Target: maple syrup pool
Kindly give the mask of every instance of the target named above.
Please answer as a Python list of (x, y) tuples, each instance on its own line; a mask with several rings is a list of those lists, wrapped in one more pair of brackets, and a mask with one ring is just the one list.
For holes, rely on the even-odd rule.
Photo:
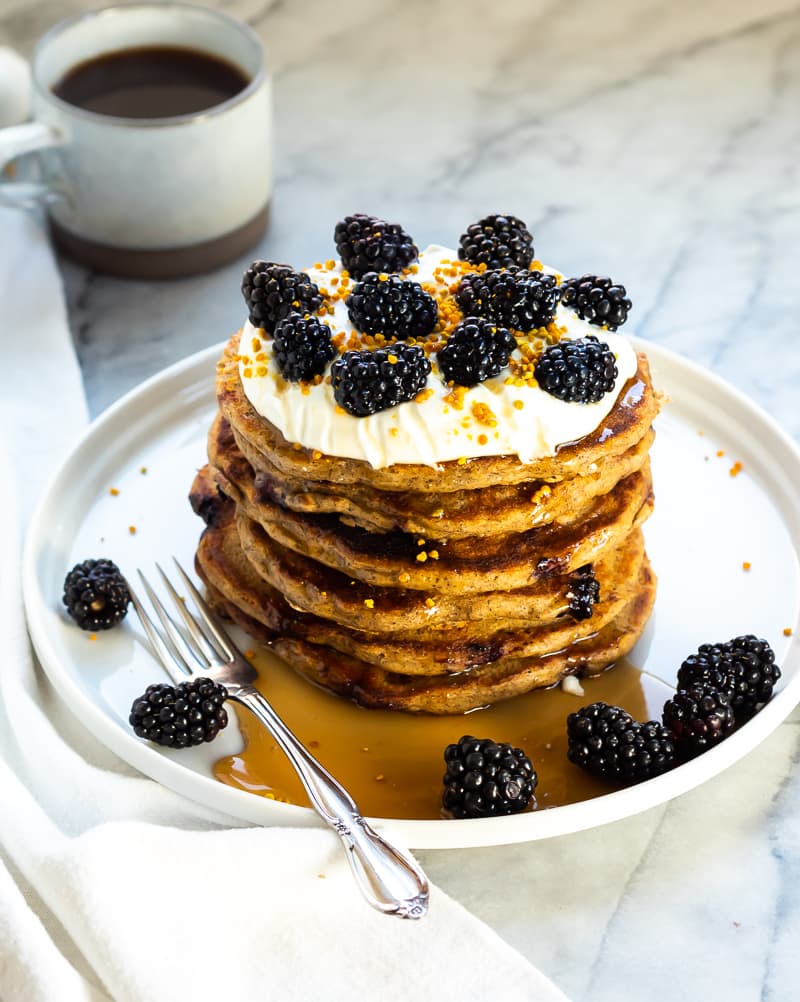
[[(297, 675), (267, 649), (261, 647), (250, 660), (258, 671), (257, 685), (289, 727), (331, 773), (346, 787), (366, 816), (423, 820), (440, 818), (445, 746), (466, 734), (506, 742), (525, 750), (537, 771), (536, 810), (576, 803), (611, 792), (612, 786), (585, 773), (567, 760), (566, 717), (581, 707), (597, 701), (623, 706), (636, 720), (660, 719), (663, 704), (675, 691), (670, 685), (623, 660), (599, 676), (581, 680), (585, 696), (570, 695), (559, 686), (535, 691), (467, 714), (454, 716), (418, 715), (386, 710), (368, 710), (313, 685)], [(214, 775), (223, 783), (282, 802), (310, 806), (304, 790), (282, 750), (248, 711), (235, 709), (244, 740), (243, 751), (215, 762)]]

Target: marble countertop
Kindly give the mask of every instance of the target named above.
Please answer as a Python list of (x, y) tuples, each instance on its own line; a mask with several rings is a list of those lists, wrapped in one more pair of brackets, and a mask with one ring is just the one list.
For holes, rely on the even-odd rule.
[[(174, 360), (226, 337), (241, 322), (240, 273), (250, 257), (260, 256), (303, 265), (327, 253), (335, 221), (350, 211), (368, 211), (402, 223), (420, 242), (454, 243), (466, 222), (492, 211), (510, 211), (529, 221), (539, 255), (568, 273), (598, 270), (625, 283), (634, 301), (631, 331), (682, 353), (734, 383), (800, 439), (796, 292), (800, 218), (800, 6), (787, 0), (589, 3), (514, 2), (358, 0), (335, 8), (308, 0), (219, 0), (218, 5), (254, 25), (267, 46), (276, 84), (275, 196), (271, 228), (254, 254), (212, 275), (165, 284), (113, 280), (63, 261), (70, 315), (92, 413), (98, 413), (129, 388)], [(800, 716), (797, 712), (753, 753), (722, 775), (672, 803), (603, 828), (534, 844), (419, 855), (431, 877), (541, 968), (576, 1002), (660, 999), (783, 1000), (797, 995), (800, 855)], [(0, 39), (24, 51), (49, 24), (85, 6), (77, 0), (5, 0), (0, 9)]]

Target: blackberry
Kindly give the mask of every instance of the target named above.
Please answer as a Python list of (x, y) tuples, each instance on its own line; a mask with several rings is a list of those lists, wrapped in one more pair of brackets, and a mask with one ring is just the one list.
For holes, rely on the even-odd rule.
[(528, 331), (545, 326), (553, 320), (560, 293), (554, 276), (545, 274), (540, 271), (506, 270), (490, 270), (469, 274), (462, 279), (455, 294), (456, 301), (465, 315), (483, 317), (501, 325), (523, 331)]
[(569, 612), (575, 620), (583, 620), (591, 617), (593, 613), (593, 606), (599, 600), (600, 592), (600, 586), (595, 576), (591, 565), (585, 565), (579, 569), (571, 576), (566, 594), (569, 604)]
[(335, 357), (337, 353), (332, 341), (330, 327), (315, 317), (292, 313), (277, 323), (274, 333), (274, 354), (281, 373), (287, 380), (297, 382), (302, 380), (307, 381), (317, 375), (321, 375), (329, 361)]
[(596, 777), (625, 784), (634, 784), (666, 772), (676, 764), (675, 749), (670, 735), (663, 725), (655, 721), (641, 723), (635, 720), (624, 709), (597, 701), (569, 715), (567, 719), (568, 759)]
[(349, 318), (357, 329), (366, 334), (383, 334), (385, 338), (425, 338), (433, 329), (438, 319), (438, 308), (435, 300), (416, 282), (402, 280), (397, 276), (370, 272), (356, 283), (347, 301)]
[(108, 630), (118, 624), (125, 617), (131, 599), (126, 581), (116, 564), (108, 559), (89, 559), (75, 565), (66, 576), (63, 587), (63, 601), (68, 613), (84, 631)]
[(508, 330), (487, 319), (475, 317), (468, 317), (456, 326), (437, 355), (438, 364), (445, 380), (464, 386), (473, 386), (497, 374), (508, 365), (511, 354), (516, 347), (516, 340)]
[(445, 811), (454, 818), (470, 818), (506, 815), (522, 811), (531, 804), (538, 779), (530, 759), (523, 750), (506, 743), (497, 743), (489, 739), (477, 739), (471, 736), (462, 736), (457, 744), (449, 744), (443, 753), (447, 768), (443, 779), (444, 787), (442, 802)]
[(733, 688), (731, 674), (732, 665), (723, 655), (719, 649), (719, 645), (707, 645), (700, 646), (697, 653), (688, 656), (682, 663), (677, 674), (677, 686), (678, 690), (694, 688), (713, 689), (726, 692), (732, 696)]
[(533, 257), (533, 238), (524, 222), (512, 215), (492, 214), (469, 226), (459, 241), (459, 258), (476, 265), (484, 264), (489, 268), (514, 267), (529, 268)]
[(750, 716), (771, 699), (775, 685), (781, 676), (781, 670), (775, 663), (775, 655), (767, 641), (750, 634), (737, 637), (717, 646), (720, 650), (732, 663), (734, 671), (734, 682), (731, 702), (736, 716)]
[(129, 721), (136, 735), (167, 747), (184, 748), (212, 741), (228, 722), (228, 716), (223, 704), (228, 694), (224, 686), (210, 679), (198, 678), (180, 684), (176, 687), (169, 684), (152, 684), (132, 704)]
[(305, 274), (296, 272), (288, 265), (256, 260), (244, 273), (241, 288), (248, 309), (250, 323), (272, 335), (278, 322), (293, 312), (304, 314), (314, 314), (322, 304), (322, 297), (316, 284)]
[(548, 393), (564, 401), (583, 403), (597, 402), (614, 387), (618, 372), (614, 354), (607, 345), (598, 341), (597, 337), (591, 335), (580, 339), (562, 341), (545, 348), (535, 365), (534, 374), (539, 386)]
[(665, 726), (671, 734), (679, 757), (684, 760), (695, 757), (718, 743), (730, 734), (734, 727), (734, 714), (730, 694), (719, 690), (695, 687), (679, 691), (664, 704), (662, 719)]
[(768, 642), (751, 634), (737, 637), (724, 643), (700, 645), (697, 653), (685, 659), (678, 672), (678, 687), (685, 689), (695, 687), (712, 688), (727, 692), (731, 698), (731, 702), (737, 722), (751, 716), (772, 697), (774, 686), (781, 676), (781, 671), (774, 661), (775, 656)]
[(388, 347), (375, 350), (348, 351), (332, 363), (331, 374), (334, 397), (337, 403), (353, 416), (364, 417), (412, 399), (424, 388), (430, 369), (430, 363), (420, 347), (397, 342)]
[(409, 234), (397, 224), (390, 224), (381, 219), (363, 214), (355, 214), (347, 217), (336, 225), (334, 235), (335, 244), (344, 268), (355, 278), (361, 278), (369, 272), (380, 272), (395, 273), (407, 268), (418, 256), (418, 249)]
[(623, 285), (614, 284), (610, 278), (592, 275), (585, 275), (579, 278), (570, 278), (561, 285), (561, 297), (564, 305), (574, 309), (578, 316), (597, 326), (603, 326), (613, 331), (626, 322), (632, 304)]

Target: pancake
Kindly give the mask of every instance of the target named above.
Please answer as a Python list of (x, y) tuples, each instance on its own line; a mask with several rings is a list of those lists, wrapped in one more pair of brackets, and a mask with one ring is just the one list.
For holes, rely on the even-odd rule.
[(521, 464), (516, 456), (483, 457), (469, 460), (465, 463), (447, 462), (432, 467), (400, 463), (377, 470), (364, 461), (318, 454), (287, 441), (276, 427), (256, 412), (244, 393), (239, 376), (239, 333), (228, 341), (217, 369), (216, 391), (220, 411), (232, 428), (283, 473), (296, 479), (342, 484), (361, 484), (377, 490), (443, 493), (536, 481), (552, 482), (586, 473), (596, 463), (606, 463), (623, 454), (645, 436), (660, 407), (660, 400), (652, 386), (647, 358), (639, 352), (637, 372), (624, 386), (612, 410), (595, 431), (578, 441), (560, 447), (553, 456), (547, 456), (528, 464)]
[(304, 478), (296, 479), (280, 470), (242, 436), (231, 429), (224, 417), (218, 415), (208, 436), (215, 452), (223, 452), (233, 437), (237, 447), (254, 471), (255, 494), (301, 514), (336, 514), (343, 524), (358, 526), (373, 532), (399, 531), (449, 539), (519, 532), (555, 521), (576, 521), (589, 507), (593, 499), (607, 493), (621, 479), (643, 467), (655, 434), (649, 427), (642, 438), (619, 456), (599, 464), (585, 474), (554, 483), (535, 480), (474, 490), (459, 490), (447, 492), (380, 491), (361, 484), (343, 485)]
[[(436, 632), (453, 623), (475, 635), (493, 624), (497, 628), (515, 628), (532, 623), (545, 623), (568, 613), (572, 576), (546, 578), (529, 587), (508, 591), (493, 591), (463, 595), (435, 594), (400, 588), (378, 588), (369, 586), (274, 543), (258, 524), (240, 514), (236, 519), (242, 550), (258, 575), (270, 584), (296, 609), (317, 614), (354, 629), (364, 628), (367, 620), (372, 631), (400, 636), (414, 636), (421, 630)], [(595, 575), (601, 584), (614, 581), (624, 572), (623, 563), (641, 561), (644, 546), (641, 531), (633, 530), (623, 546), (609, 551), (594, 566)], [(374, 605), (365, 612), (367, 601)]]
[[(648, 564), (643, 571), (635, 597), (620, 612), (614, 621), (576, 647), (554, 652), (544, 657), (504, 659), (485, 666), (446, 676), (412, 677), (386, 671), (340, 654), (329, 648), (282, 635), (278, 637), (236, 605), (226, 600), (213, 586), (205, 582), (209, 601), (217, 612), (236, 623), (252, 636), (269, 645), (274, 652), (308, 680), (366, 707), (438, 714), (460, 714), (540, 688), (556, 684), (567, 675), (584, 676), (598, 674), (628, 653), (642, 632), (651, 612), (655, 596), (656, 580)], [(196, 570), (203, 576), (199, 563)]]
[[(403, 588), (382, 588), (370, 586), (275, 543), (257, 523), (238, 511), (236, 518), (241, 547), (256, 573), (298, 611), (310, 612), (354, 629), (368, 628), (377, 633), (389, 633), (397, 637), (416, 635), (419, 630), (434, 631), (456, 622), (461, 630), (473, 626), (480, 631), (485, 623), (507, 628), (538, 622), (547, 622), (568, 612), (572, 576), (545, 578), (530, 586), (512, 591), (494, 591), (461, 595), (438, 594), (432, 602), (429, 593)], [(210, 526), (218, 526), (222, 519), (231, 517), (231, 502), (220, 493), (208, 467), (203, 467), (196, 476), (191, 495), (192, 507)], [(631, 574), (622, 564), (623, 559), (639, 564), (643, 558), (644, 541), (639, 529), (629, 534), (624, 547), (609, 550), (594, 566), (595, 575), (603, 587), (624, 573)], [(366, 603), (371, 600), (374, 606), (368, 610)]]
[(205, 578), (225, 597), (275, 633), (322, 644), (388, 670), (412, 675), (445, 674), (508, 657), (539, 656), (572, 644), (601, 629), (618, 614), (636, 588), (641, 573), (643, 548), (636, 538), (630, 548), (617, 551), (614, 563), (605, 568), (601, 582), (602, 599), (596, 604), (591, 618), (576, 622), (571, 616), (561, 614), (534, 627), (530, 622), (484, 621), (467, 627), (459, 621), (404, 636), (377, 634), (371, 628), (374, 609), (362, 607), (362, 628), (355, 630), (316, 615), (302, 612), (291, 607), (277, 590), (261, 578), (242, 548), (233, 506), (228, 504), (228, 511), (203, 533), (197, 556)]
[(618, 482), (612, 491), (594, 500), (583, 520), (563, 525), (557, 522), (523, 532), (500, 536), (421, 540), (417, 535), (399, 532), (374, 533), (343, 523), (333, 514), (299, 514), (255, 493), (255, 473), (233, 443), (221, 450), (218, 438), (209, 439), (209, 459), (221, 489), (278, 544), (368, 584), (385, 587), (396, 586), (448, 594), (523, 588), (538, 579), (569, 573), (600, 558), (604, 549), (618, 546), (630, 531), (651, 514), (653, 501), (649, 461), (641, 469)]

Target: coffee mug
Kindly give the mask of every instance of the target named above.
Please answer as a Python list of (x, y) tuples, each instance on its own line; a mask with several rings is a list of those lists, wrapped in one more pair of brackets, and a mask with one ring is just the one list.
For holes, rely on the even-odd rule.
[[(164, 278), (203, 272), (233, 260), (257, 242), (266, 228), (271, 192), (271, 85), (259, 39), (250, 28), (219, 11), (172, 2), (124, 5), (78, 15), (55, 26), (38, 41), (32, 57), (32, 121), (0, 130), (0, 200), (17, 205), (37, 198), (46, 202), (55, 241), (71, 256), (92, 268), (129, 277)], [(68, 75), (102, 57), (155, 48), (164, 51), (184, 50), (219, 61), (242, 78), (242, 90), (225, 100), (199, 111), (167, 117), (127, 117), (90, 110), (67, 101), (55, 92)], [(36, 154), (37, 180), (24, 180), (29, 171), (2, 171), (14, 161), (26, 166), (30, 154)]]

